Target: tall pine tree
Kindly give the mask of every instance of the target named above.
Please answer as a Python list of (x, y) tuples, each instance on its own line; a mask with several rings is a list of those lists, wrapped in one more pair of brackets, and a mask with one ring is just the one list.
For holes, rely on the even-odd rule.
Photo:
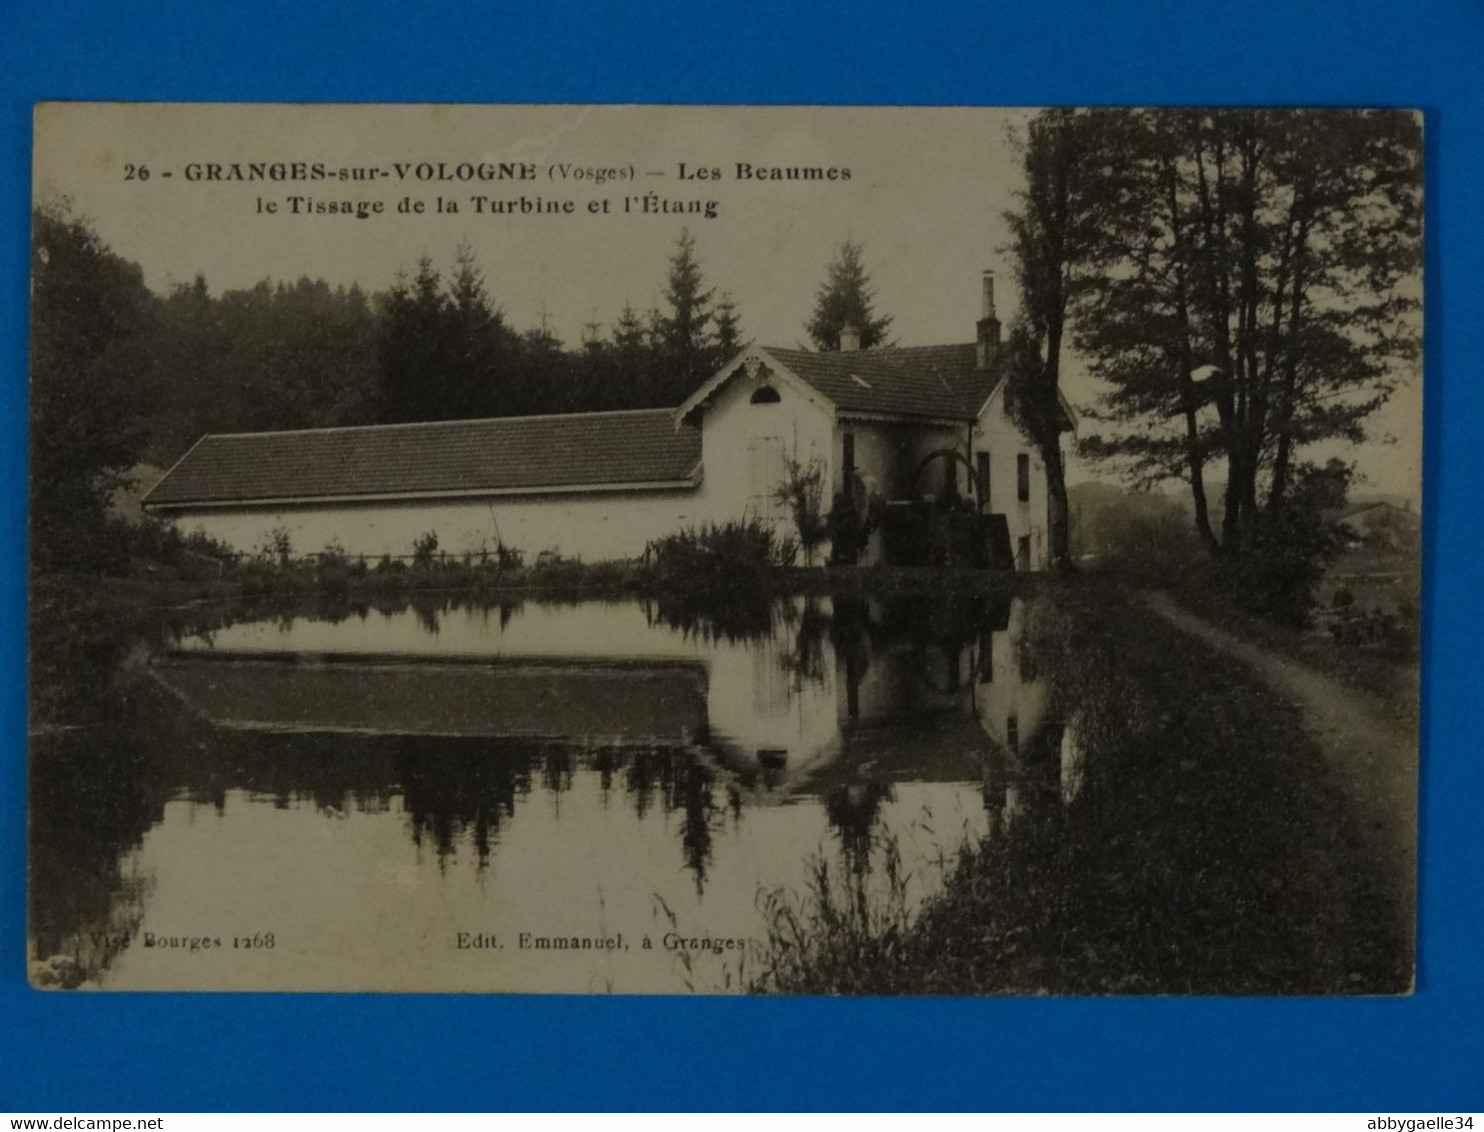
[(445, 386), (449, 402), (446, 412), (451, 416), (469, 418), (504, 415), (520, 411), (523, 391), (516, 386), (516, 336), (507, 325), (502, 312), (489, 298), (484, 276), (468, 243), (457, 248), (454, 273), (449, 283), (446, 316), (450, 370)]
[(730, 292), (723, 292), (717, 304), (714, 315), (715, 329), (714, 349), (716, 354), (715, 363), (718, 367), (730, 358), (742, 346), (742, 333), (740, 317)]
[(654, 318), (654, 334), (660, 381), (655, 393), (663, 404), (677, 403), (710, 375), (714, 356), (711, 328), (713, 320), (712, 301), (714, 290), (706, 286), (695, 250), (695, 239), (688, 229), (683, 228), (669, 262), (663, 307)]
[(874, 307), (875, 293), (864, 265), (862, 245), (848, 238), (839, 246), (835, 260), (828, 266), (826, 278), (817, 295), (814, 313), (805, 328), (818, 350), (839, 351), (841, 330), (849, 323), (859, 332), (861, 348), (889, 345), (887, 336), (892, 320), (890, 315), (876, 315)]

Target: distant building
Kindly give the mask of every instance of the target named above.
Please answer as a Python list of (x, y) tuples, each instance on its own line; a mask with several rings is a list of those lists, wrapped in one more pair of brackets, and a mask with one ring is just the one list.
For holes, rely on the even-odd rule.
[[(846, 328), (839, 353), (748, 345), (678, 408), (205, 436), (144, 496), (146, 511), (251, 554), (282, 531), (296, 554), (312, 554), (334, 544), (352, 556), (408, 556), (416, 539), (433, 531), (440, 550), (458, 554), (517, 547), (530, 560), (545, 549), (588, 561), (640, 557), (649, 541), (687, 527), (754, 517), (791, 530), (792, 519), (778, 494), (791, 462), (821, 469), (826, 510), (835, 496), (866, 508), (950, 494), (982, 512), (1004, 514), (1018, 567), (1040, 570), (1047, 556), (1047, 493), (1039, 453), (1007, 413), (991, 278), (986, 274), (976, 341), (958, 345), (860, 350), (857, 334)], [(883, 560), (879, 530), (860, 554), (865, 563)], [(1064, 402), (1067, 429), (1076, 417)]]

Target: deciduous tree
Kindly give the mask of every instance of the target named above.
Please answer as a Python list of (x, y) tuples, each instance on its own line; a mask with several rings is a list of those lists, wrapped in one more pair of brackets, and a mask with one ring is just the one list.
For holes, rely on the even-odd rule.
[(146, 348), (156, 305), (138, 266), (117, 256), (64, 201), (44, 203), (33, 211), (32, 253), (30, 522), (32, 562), (44, 568), (87, 569), (94, 565), (91, 559), (113, 492), (123, 484), (143, 445), (146, 378), (151, 362)]
[(1004, 214), (1013, 236), (1009, 248), (1020, 293), (1019, 324), (1013, 329), (1005, 363), (1010, 411), (1040, 451), (1047, 481), (1049, 558), (1054, 570), (1070, 569), (1069, 515), (1061, 437), (1068, 424), (1061, 403), (1060, 376), (1066, 322), (1077, 271), (1085, 265), (1096, 230), (1097, 205), (1088, 187), (1095, 179), (1088, 165), (1097, 159), (1097, 115), (1056, 107), (1042, 112), (1030, 124), (1023, 148), (1024, 187), (1018, 192), (1019, 207)]
[[(1103, 409), (1114, 430), (1088, 447), (1097, 454), (1121, 459), (1146, 481), (1178, 476), (1190, 485), (1200, 537), (1218, 555), (1239, 555), (1254, 547), (1265, 524), (1280, 530), (1301, 451), (1325, 441), (1361, 441), (1369, 419), (1418, 357), (1417, 274), (1420, 263), (1420, 123), (1410, 112), (1254, 109), (1102, 111), (1099, 213), (1090, 269), (1075, 295), (1075, 343), (1111, 390)], [(1225, 477), (1219, 530), (1208, 509), (1206, 482)]]

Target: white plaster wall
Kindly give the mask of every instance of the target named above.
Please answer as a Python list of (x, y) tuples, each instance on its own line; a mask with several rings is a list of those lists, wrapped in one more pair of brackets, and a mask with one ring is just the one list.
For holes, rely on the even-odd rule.
[[(1044, 570), (1048, 550), (1046, 530), (1048, 512), (1044, 464), (1035, 447), (1005, 412), (1003, 391), (996, 391), (977, 422), (972, 446), (974, 452), (987, 451), (990, 455), (990, 477), (989, 512), (1003, 514), (1007, 517), (1012, 552), (1017, 554), (1021, 537), (1030, 538), (1030, 570)], [(1017, 498), (1017, 457), (1020, 453), (1030, 457), (1030, 499), (1024, 503)]]
[[(781, 534), (794, 534), (794, 523), (784, 507), (754, 494), (750, 480), (749, 449), (755, 439), (777, 438), (786, 457), (806, 465), (812, 458), (822, 461), (825, 490), (821, 505), (828, 510), (837, 464), (833, 409), (817, 397), (781, 380), (756, 380), (740, 372), (703, 411), (702, 438), (704, 477), (693, 506), (694, 522), (725, 521), (754, 516), (774, 523)], [(750, 398), (761, 384), (771, 384), (781, 397), (777, 403), (751, 405)], [(824, 561), (828, 553), (828, 545), (817, 549), (814, 561)]]
[(639, 557), (649, 541), (701, 520), (699, 491), (678, 490), (661, 492), (613, 492), (582, 496), (523, 496), (451, 501), (413, 501), (321, 507), (272, 507), (162, 512), (185, 532), (198, 530), (242, 553), (259, 551), (276, 528), (287, 531), (294, 556), (315, 554), (336, 541), (350, 556), (412, 555), (415, 541), (429, 530), (438, 534), (439, 549), (457, 555), (503, 545), (522, 550), (529, 565), (542, 550), (552, 549), (569, 558), (596, 561)]

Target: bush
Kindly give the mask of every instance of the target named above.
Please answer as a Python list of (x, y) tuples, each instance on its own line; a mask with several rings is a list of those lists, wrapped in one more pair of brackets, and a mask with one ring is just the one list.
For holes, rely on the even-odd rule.
[(798, 554), (798, 543), (790, 537), (777, 535), (773, 527), (754, 519), (682, 531), (650, 543), (645, 554), (653, 586), (672, 595), (748, 595), (768, 591), (773, 572), (792, 566)]
[(324, 547), (315, 560), (315, 581), (321, 590), (333, 596), (348, 596), (352, 580), (364, 577), (367, 571), (364, 557), (350, 558), (337, 540)]
[(428, 531), (415, 540), (413, 546), (413, 564), (415, 568), (424, 570), (431, 569), (439, 559), (439, 540), (436, 531)]
[(123, 575), (139, 568), (152, 573), (164, 568), (192, 580), (219, 574), (237, 558), (233, 551), (198, 531), (185, 536), (174, 523), (151, 517), (135, 522), (116, 516), (111, 516), (84, 533), (80, 526), (77, 540), (67, 545), (60, 557), (58, 547), (51, 547), (45, 565), (60, 571)]
[[(133, 555), (148, 561), (170, 566), (180, 566), (186, 550), (186, 540), (175, 525), (148, 516), (130, 531)], [(121, 524), (124, 520), (112, 520)]]
[(789, 508), (807, 564), (812, 565), (814, 550), (830, 536), (830, 524), (822, 513), (824, 465), (817, 457), (804, 464), (790, 459), (786, 460), (786, 478), (775, 494), (777, 501)]
[(1102, 551), (1096, 564), (1097, 568), (1110, 570), (1149, 584), (1164, 585), (1208, 568), (1210, 561), (1210, 553), (1201, 543), (1188, 518), (1172, 508), (1144, 513), (1130, 513), (1119, 515), (1116, 522), (1107, 522), (1101, 541)]
[(1219, 568), (1224, 585), (1238, 604), (1260, 616), (1296, 627), (1306, 626), (1317, 603), (1317, 590), (1330, 563), (1343, 545), (1343, 533), (1326, 515), (1336, 512), (1343, 505), (1350, 476), (1349, 468), (1335, 459), (1322, 468), (1305, 463), (1297, 468), (1287, 502), (1278, 515), (1261, 514), (1245, 547), (1221, 560)]
[(265, 534), (258, 548), (258, 555), (266, 561), (275, 562), (281, 566), (288, 566), (292, 553), (291, 538), (287, 529), (278, 526)]

